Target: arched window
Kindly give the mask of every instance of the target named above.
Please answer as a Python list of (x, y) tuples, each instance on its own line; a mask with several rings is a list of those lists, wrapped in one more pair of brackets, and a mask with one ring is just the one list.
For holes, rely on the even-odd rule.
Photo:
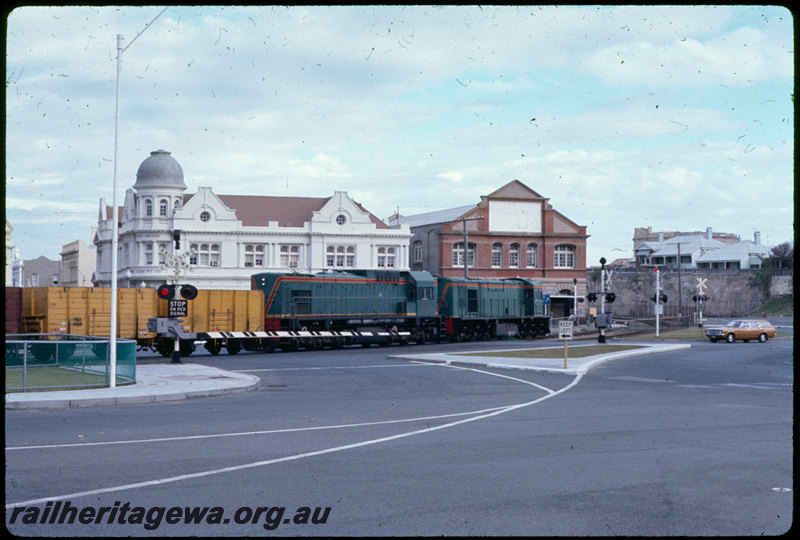
[(495, 243), (492, 245), (491, 258), (491, 266), (495, 268), (501, 267), (502, 263), (502, 243)]
[(413, 261), (418, 263), (422, 262), (423, 258), (423, 243), (420, 241), (415, 241), (413, 244)]
[(554, 249), (554, 268), (575, 268), (575, 263), (574, 256), (575, 250), (575, 246), (564, 244), (556, 245)]
[(331, 267), (354, 267), (354, 263), (355, 259), (353, 246), (335, 245), (329, 245), (326, 249), (326, 266)]
[(537, 253), (537, 245), (533, 243), (527, 245), (526, 254), (526, 267), (531, 268), (536, 268), (538, 260)]
[(153, 215), (153, 204), (152, 200), (148, 199), (145, 202), (145, 217), (152, 217)]
[(245, 267), (259, 267), (264, 266), (264, 246), (260, 244), (252, 245), (254, 244), (248, 244), (244, 246), (245, 251), (244, 264)]
[(297, 245), (282, 245), (280, 249), (280, 265), (284, 267), (299, 267), (299, 257), (300, 247)]
[(168, 209), (168, 201), (165, 199), (161, 199), (159, 205), (159, 216), (162, 217), (167, 217)]
[(379, 247), (378, 250), (377, 264), (379, 268), (394, 268), (396, 264), (396, 255), (394, 247)]
[(514, 243), (509, 246), (509, 268), (519, 268), (519, 257), (520, 253), (519, 244)]

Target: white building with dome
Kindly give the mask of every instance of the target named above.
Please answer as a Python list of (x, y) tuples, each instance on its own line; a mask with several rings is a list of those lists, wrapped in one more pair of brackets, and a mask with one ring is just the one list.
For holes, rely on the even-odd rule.
[[(200, 187), (196, 194), (187, 194), (182, 167), (166, 150), (156, 150), (139, 165), (134, 186), (126, 191), (123, 206), (119, 209), (118, 268), (118, 287), (155, 287), (164, 282), (175, 282), (176, 274), (183, 274), (177, 282), (193, 284), (200, 289), (250, 289), (250, 275), (264, 271), (315, 273), (328, 270), (369, 269), (408, 270), (408, 248), (411, 235), (408, 227), (392, 228), (350, 198), (346, 192), (338, 191), (327, 197), (286, 197), (251, 195), (217, 195), (208, 187)], [(94, 243), (97, 249), (97, 264), (93, 282), (95, 286), (109, 287), (111, 282), (111, 259), (113, 208), (101, 199)], [(185, 265), (176, 267), (175, 258), (183, 261)], [(174, 238), (179, 238), (179, 249), (175, 248)]]

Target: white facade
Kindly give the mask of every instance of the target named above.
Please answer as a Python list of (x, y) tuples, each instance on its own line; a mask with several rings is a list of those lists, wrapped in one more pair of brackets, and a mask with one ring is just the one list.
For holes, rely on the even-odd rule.
[[(216, 195), (210, 187), (200, 187), (195, 195), (187, 195), (181, 167), (167, 151), (154, 151), (140, 166), (133, 188), (127, 190), (120, 214), (118, 249), (118, 286), (155, 287), (162, 283), (175, 281), (176, 267), (171, 256), (179, 256), (186, 264), (180, 271), (179, 283), (190, 283), (201, 289), (250, 289), (250, 275), (264, 271), (314, 273), (326, 270), (379, 269), (408, 270), (408, 248), (411, 235), (408, 228), (393, 229), (350, 199), (346, 193), (338, 191), (328, 198)], [(97, 268), (94, 282), (96, 286), (110, 286), (111, 260), (112, 209), (101, 199), (95, 244), (97, 248)], [(175, 251), (174, 231), (178, 231), (180, 247)]]
[(13, 268), (12, 264), (15, 247), (13, 240), (13, 228), (8, 220), (6, 219), (5, 253), (5, 286), (11, 286), (13, 282)]

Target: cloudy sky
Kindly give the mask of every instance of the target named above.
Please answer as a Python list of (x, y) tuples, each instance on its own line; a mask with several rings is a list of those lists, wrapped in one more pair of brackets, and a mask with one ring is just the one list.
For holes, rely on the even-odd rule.
[(359, 7), (168, 7), (140, 7), (22, 7), (8, 13), (6, 36), (6, 153), (5, 210), (23, 260), (43, 255), (58, 261), (61, 246), (79, 237), (88, 243), (101, 198), (112, 201), (113, 189), (117, 34), (124, 35), (119, 126), (119, 205), (143, 160), (155, 149), (167, 149), (182, 166), (190, 194), (207, 185), (219, 194), (326, 196), (343, 190), (379, 217), (416, 214), (474, 203), (515, 178), (544, 196), (561, 213), (589, 230), (588, 262), (631, 256), (633, 229), (725, 231), (750, 239), (757, 230), (767, 246), (793, 240), (793, 21), (786, 8), (765, 6), (640, 7), (570, 6), (553, 7), (403, 6)]

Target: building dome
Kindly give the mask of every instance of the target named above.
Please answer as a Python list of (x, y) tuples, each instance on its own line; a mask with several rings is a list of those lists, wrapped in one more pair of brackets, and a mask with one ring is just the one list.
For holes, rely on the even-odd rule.
[(134, 189), (161, 187), (166, 187), (186, 189), (183, 172), (179, 163), (165, 150), (151, 151), (151, 155), (141, 163), (137, 171)]

